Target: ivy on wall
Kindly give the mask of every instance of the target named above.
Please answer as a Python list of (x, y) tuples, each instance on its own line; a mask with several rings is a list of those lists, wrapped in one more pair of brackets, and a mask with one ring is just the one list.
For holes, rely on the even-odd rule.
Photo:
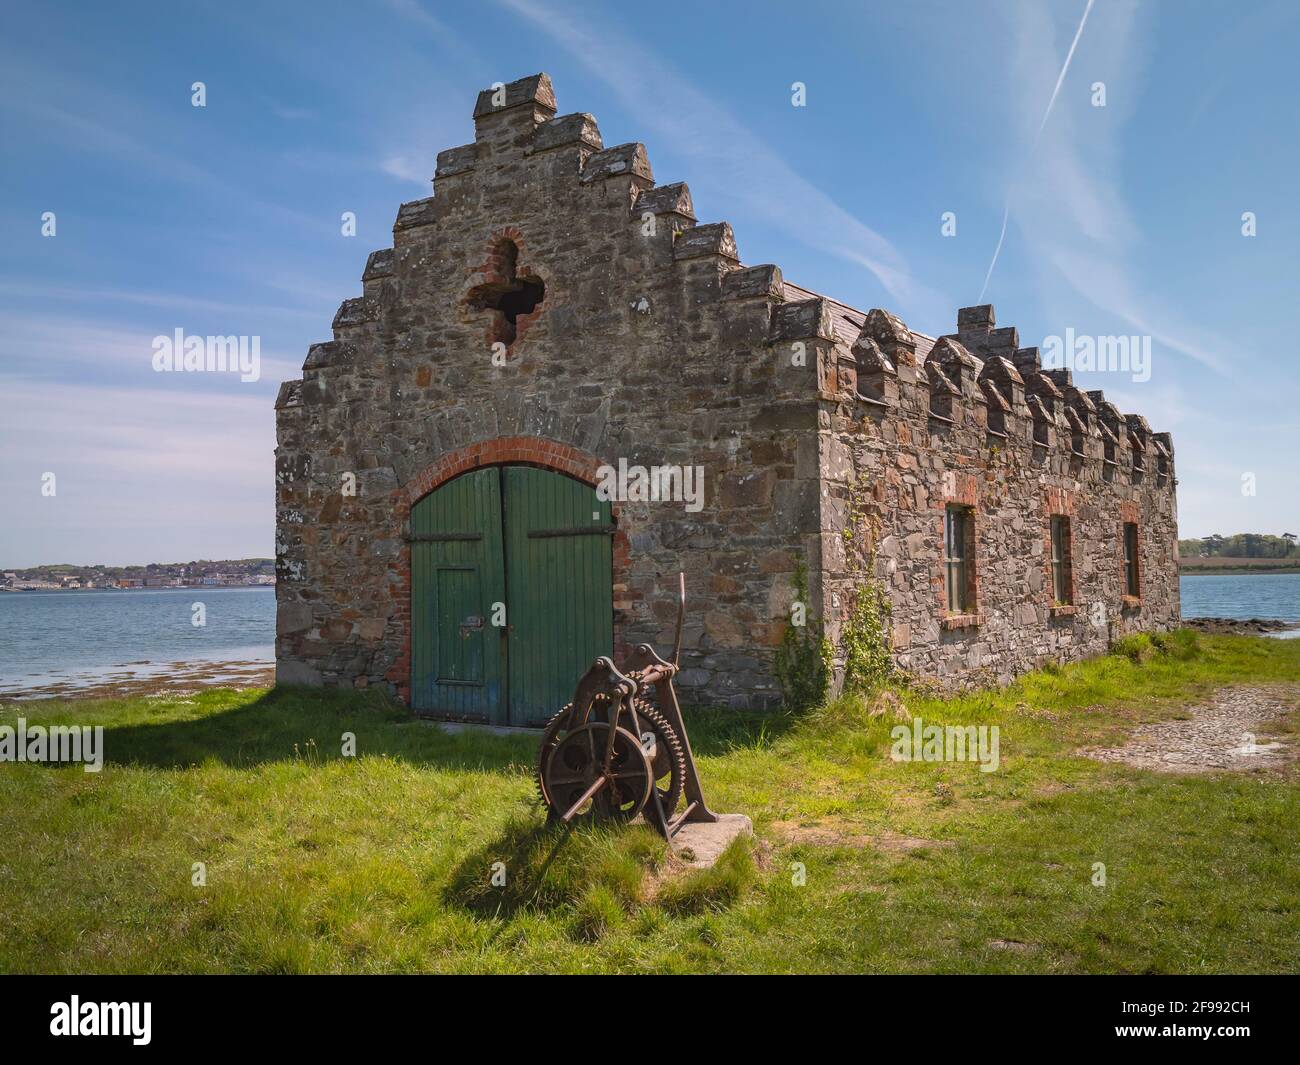
[(854, 579), (850, 612), (841, 629), (839, 649), (844, 661), (843, 691), (850, 694), (869, 691), (894, 678), (897, 672), (893, 660), (890, 633), (890, 605), (885, 591), (875, 573), (875, 546), (879, 533), (879, 518), (866, 512), (861, 484), (855, 484), (850, 488), (847, 521), (843, 533), (848, 571)]
[(799, 712), (823, 703), (829, 691), (832, 669), (833, 648), (825, 635), (822, 619), (808, 611), (808, 572), (806, 564), (799, 561), (792, 576), (795, 595), (794, 608), (802, 608), (802, 624), (788, 623), (776, 653), (774, 669), (787, 708)]

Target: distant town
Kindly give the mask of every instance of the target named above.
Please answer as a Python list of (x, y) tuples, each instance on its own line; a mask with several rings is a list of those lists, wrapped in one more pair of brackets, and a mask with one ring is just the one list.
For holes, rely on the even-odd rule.
[(216, 561), (194, 561), (183, 563), (153, 563), (141, 566), (82, 566), (63, 564), (0, 571), (0, 592), (51, 591), (94, 589), (122, 589), (275, 585), (274, 560), (269, 558), (248, 559)]

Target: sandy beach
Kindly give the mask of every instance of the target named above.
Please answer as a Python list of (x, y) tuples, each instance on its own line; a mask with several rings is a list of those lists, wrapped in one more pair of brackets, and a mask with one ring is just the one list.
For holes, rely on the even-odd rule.
[(22, 687), (8, 686), (0, 689), (0, 702), (18, 702), (30, 700), (67, 698), (88, 699), (124, 698), (177, 690), (192, 690), (209, 687), (246, 688), (270, 687), (274, 681), (274, 664), (266, 661), (194, 661), (161, 663), (137, 662), (110, 668), (97, 677), (53, 675)]

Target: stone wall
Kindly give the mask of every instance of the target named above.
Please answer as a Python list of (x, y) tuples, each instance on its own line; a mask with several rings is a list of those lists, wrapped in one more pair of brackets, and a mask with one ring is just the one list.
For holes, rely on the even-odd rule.
[[(454, 473), (492, 462), (525, 461), (593, 481), (599, 464), (700, 466), (705, 473), (704, 509), (694, 514), (675, 501), (626, 501), (615, 507), (615, 632), (618, 645), (672, 640), (677, 570), (686, 571), (689, 600), (681, 682), (686, 696), (719, 705), (750, 706), (776, 703), (770, 660), (783, 630), (794, 563), (818, 547), (818, 445), (812, 368), (772, 358), (772, 349), (822, 325), (802, 304), (784, 304), (780, 272), (773, 266), (741, 268), (728, 224), (697, 225), (686, 185), (655, 186), (643, 145), (605, 147), (591, 115), (556, 116), (550, 82), (543, 74), (479, 96), (475, 142), (439, 154), (433, 197), (400, 206), (392, 248), (371, 254), (363, 278), (364, 296), (343, 302), (334, 321), (334, 340), (311, 346), (300, 381), (286, 382), (277, 401), (278, 677), (282, 683), (381, 685), (404, 699), (409, 681), (410, 581), (406, 518), (411, 503)], [(543, 301), (509, 328), (484, 302), (513, 282), (542, 283)]]
[[(822, 465), (826, 486), (823, 605), (835, 638), (864, 580), (876, 580), (887, 593), (895, 659), (900, 668), (950, 687), (1006, 682), (1048, 660), (1067, 661), (1103, 653), (1112, 639), (1130, 631), (1176, 628), (1180, 616), (1173, 447), (1169, 434), (1153, 434), (1141, 416), (1123, 415), (1098, 392), (1079, 391), (1066, 370), (1042, 371), (1037, 348), (1020, 348), (1016, 329), (996, 329), (992, 306), (962, 309), (956, 333), (940, 339), (919, 366), (912, 334), (892, 315), (872, 310), (853, 345), (839, 345), (837, 389), (822, 397)], [(944, 558), (944, 514), (949, 503), (969, 507), (974, 527), (974, 605), (956, 617), (947, 611)], [(1051, 516), (1069, 518), (1071, 602), (1057, 605), (1051, 577)], [(1139, 597), (1125, 595), (1123, 523), (1137, 523), (1140, 537)]]
[[(771, 706), (779, 700), (771, 665), (789, 616), (796, 566), (808, 567), (811, 595), (835, 638), (869, 567), (888, 586), (898, 664), (949, 684), (1005, 679), (1045, 658), (1096, 654), (1120, 630), (1169, 627), (1179, 617), (1172, 445), (1143, 421), (1072, 387), (1066, 374), (1043, 374), (1010, 330), (994, 330), (991, 308), (970, 308), (924, 363), (917, 350), (932, 343), (881, 310), (864, 315), (786, 284), (775, 265), (742, 267), (727, 223), (697, 225), (686, 185), (655, 186), (643, 145), (604, 148), (594, 119), (585, 113), (558, 117), (549, 78), (542, 74), (478, 96), (474, 143), (440, 153), (432, 197), (400, 206), (391, 247), (370, 255), (361, 295), (340, 305), (331, 340), (311, 346), (300, 381), (285, 382), (277, 401), (277, 678), (282, 683), (378, 686), (405, 700), (410, 682), (409, 509), (420, 497), (458, 473), (492, 463), (529, 462), (594, 483), (601, 464), (702, 466), (704, 508), (692, 514), (681, 501), (622, 501), (614, 509), (614, 653), (643, 640), (667, 647), (675, 618), (676, 572), (686, 572), (689, 598), (680, 684), (686, 700), (737, 707)], [(943, 506), (951, 498), (973, 507), (977, 540), (977, 617), (945, 619), (941, 601)], [(1053, 610), (1043, 538), (1054, 507), (1074, 521), (1076, 612)], [(1122, 602), (1120, 514), (1141, 522), (1143, 547), (1141, 601)], [(1145, 456), (1146, 472), (1133, 472), (1133, 454)]]

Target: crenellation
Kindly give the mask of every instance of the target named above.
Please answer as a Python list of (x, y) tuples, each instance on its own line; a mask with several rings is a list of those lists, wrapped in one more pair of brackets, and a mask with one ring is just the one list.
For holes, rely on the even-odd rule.
[(603, 150), (603, 142), (595, 117), (586, 113), (576, 113), (553, 118), (537, 125), (529, 151), (536, 153), (576, 144), (594, 151)]
[(375, 321), (378, 316), (378, 302), (367, 296), (345, 299), (340, 305), (333, 320), (332, 325), (336, 340), (344, 338), (339, 334), (346, 334)]
[(1056, 441), (1056, 415), (1052, 398), (1036, 392), (1028, 396), (1026, 402), (1032, 422), (1032, 441), (1035, 446), (1052, 449)]
[(832, 343), (835, 339), (835, 331), (829, 305), (823, 298), (774, 304), (771, 314), (770, 340), (773, 344), (817, 339)]
[(1009, 436), (1007, 422), (1012, 410), (1009, 400), (1002, 395), (994, 381), (987, 378), (983, 378), (978, 382), (983, 390), (987, 408), (986, 423), (987, 431), (994, 436), (1005, 438)]
[(915, 364), (916, 339), (901, 319), (891, 313), (875, 307), (866, 314), (860, 335), (867, 336), (876, 342), (882, 351), (896, 367)]
[(555, 118), (557, 107), (549, 79), (544, 73), (483, 90), (479, 94), (474, 111), (475, 139), (478, 163), (493, 166), (504, 165), (507, 160), (528, 152), (532, 149), (537, 128)]
[(400, 232), (410, 230), (430, 225), (436, 221), (438, 208), (433, 196), (419, 200), (411, 201), (401, 204), (393, 227), (395, 242)]
[(643, 190), (635, 201), (634, 210), (639, 218), (647, 214), (658, 216), (666, 215), (673, 216), (684, 224), (679, 228), (684, 228), (695, 223), (696, 219), (689, 187), (684, 183), (679, 182)]
[(388, 248), (374, 251), (369, 255), (362, 276), (363, 283), (385, 278), (392, 276), (394, 267), (394, 249)]
[(275, 405), (277, 411), (285, 410), (301, 406), (301, 390), (302, 384), (301, 380), (288, 380), (281, 383), (278, 390)]
[(965, 397), (973, 394), (973, 387), (984, 365), (962, 344), (952, 337), (946, 336), (937, 341), (926, 362), (941, 366), (947, 378)]
[(737, 300), (762, 299), (774, 302), (784, 302), (784, 284), (780, 268), (770, 264), (748, 267), (742, 267), (729, 272), (723, 280), (722, 294), (724, 299)]
[(673, 253), (675, 259), (682, 260), (710, 256), (716, 256), (737, 264), (739, 259), (735, 238), (729, 223), (722, 222), (701, 225), (685, 230), (678, 234), (674, 242)]
[(644, 145), (640, 143), (628, 143), (594, 152), (587, 157), (581, 171), (580, 181), (585, 184), (617, 177), (630, 177), (637, 188), (643, 191), (653, 185), (653, 175)]
[(865, 327), (853, 346), (849, 357), (841, 359), (845, 379), (842, 386), (845, 391), (873, 404), (897, 407), (900, 399), (898, 370), (876, 340), (868, 334)]
[(952, 424), (955, 423), (960, 413), (959, 404), (962, 393), (960, 388), (948, 376), (940, 362), (928, 359), (924, 367), (929, 387), (929, 416), (934, 419)]
[(437, 155), (434, 178), (435, 184), (442, 179), (469, 172), (474, 169), (477, 162), (477, 144), (471, 143), (440, 151)]
[(1089, 434), (1088, 426), (1074, 406), (1067, 404), (1064, 409), (1064, 415), (1069, 430), (1070, 448), (1071, 454), (1083, 458), (1087, 458), (1087, 441)]
[(355, 348), (345, 341), (333, 340), (312, 344), (302, 367), (304, 373), (328, 367), (349, 363), (355, 358)]
[(551, 80), (546, 73), (538, 73), (506, 84), (492, 87), (479, 91), (473, 113), (476, 124), (485, 119), (489, 119), (520, 108), (533, 110), (548, 111), (553, 117), (558, 108)]

